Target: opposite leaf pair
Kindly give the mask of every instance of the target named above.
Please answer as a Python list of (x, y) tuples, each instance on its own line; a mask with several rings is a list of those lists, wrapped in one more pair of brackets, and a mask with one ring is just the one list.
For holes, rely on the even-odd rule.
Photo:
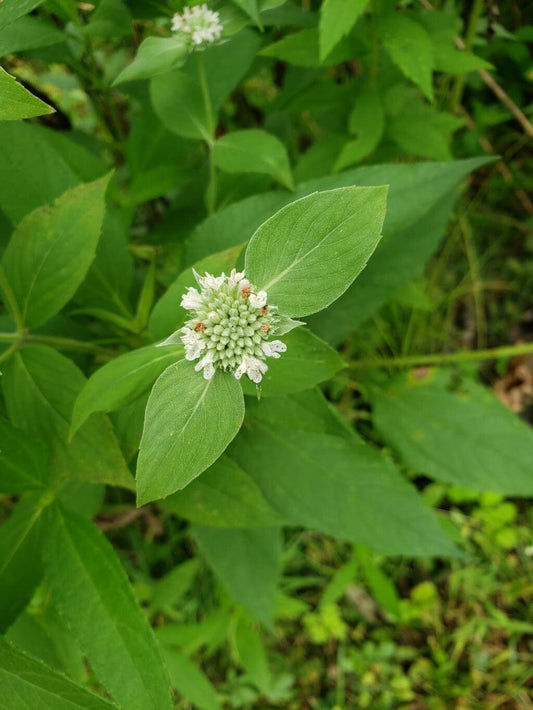
[[(298, 325), (290, 318), (306, 316), (326, 308), (344, 292), (364, 267), (380, 239), (386, 204), (387, 187), (348, 187), (310, 195), (285, 207), (259, 227), (247, 247), (245, 261), (246, 284), (240, 289), (245, 274), (234, 272), (228, 277), (202, 277), (203, 292), (189, 291), (182, 304), (193, 309), (200, 318), (191, 320), (180, 333), (190, 360), (202, 357), (198, 364), (210, 377), (205, 380), (186, 359), (166, 368), (155, 384), (148, 402), (137, 470), (138, 503), (142, 504), (166, 496), (184, 487), (217, 459), (236, 435), (244, 419), (244, 401), (242, 389), (234, 374), (240, 375), (244, 369), (257, 382), (265, 364), (256, 347), (265, 354), (282, 351), (279, 341), (268, 342), (269, 332), (276, 336)], [(208, 300), (217, 299), (229, 287), (234, 304), (247, 305), (247, 319), (255, 317), (255, 322), (241, 326), (239, 307), (232, 316), (233, 302), (224, 317), (235, 318), (235, 333), (227, 327), (216, 333), (218, 308), (231, 304), (222, 303), (204, 312)], [(276, 309), (272, 308), (272, 321), (261, 322), (261, 314), (266, 303), (266, 294)], [(237, 335), (236, 342), (240, 353), (218, 357), (217, 353), (225, 353), (232, 334)], [(253, 327), (259, 318), (260, 326), (269, 326), (260, 337)], [(244, 361), (246, 347), (253, 350), (254, 362)], [(244, 328), (251, 328), (252, 335), (246, 335)], [(243, 328), (243, 336), (239, 336), (238, 328)], [(250, 284), (255, 284), (252, 297)]]

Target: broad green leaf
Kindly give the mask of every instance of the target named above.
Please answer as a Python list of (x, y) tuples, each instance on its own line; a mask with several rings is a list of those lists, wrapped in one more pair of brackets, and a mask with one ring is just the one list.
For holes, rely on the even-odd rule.
[(432, 42), (435, 61), (435, 70), (453, 74), (461, 74), (476, 70), (485, 69), (489, 70), (494, 68), (491, 64), (470, 52), (458, 49), (455, 44), (455, 38), (461, 35), (462, 21), (452, 6), (446, 6), (435, 12), (421, 13), (416, 15), (416, 20), (424, 26), (428, 33)]
[(200, 474), (220, 456), (239, 430), (244, 416), (244, 405), (241, 387), (238, 381), (230, 374), (217, 371), (211, 380), (205, 380), (194, 368), (192, 363), (184, 360), (166, 369), (156, 382), (148, 401), (144, 427), (137, 468), (137, 496), (139, 505), (167, 496), (184, 487)]
[(385, 115), (384, 108), (378, 93), (367, 87), (358, 96), (349, 117), (349, 132), (358, 136), (345, 144), (335, 164), (335, 170), (340, 170), (352, 164), (359, 162), (373, 152), (382, 139), (385, 127)]
[(2, 101), (0, 105), (0, 121), (5, 121), (18, 120), (53, 113), (54, 109), (32, 94), (20, 84), (16, 80), (16, 79), (0, 67), (0, 92), (2, 96)]
[(287, 151), (282, 142), (276, 137), (262, 130), (251, 129), (231, 132), (218, 139), (212, 149), (212, 158), (215, 165), (223, 171), (231, 173), (263, 173), (271, 176), (287, 188), (293, 191), (294, 187)]
[(215, 129), (214, 118), (205, 102), (200, 83), (181, 70), (174, 70), (154, 77), (151, 82), (151, 98), (155, 112), (167, 129), (183, 137), (211, 141)]
[(264, 223), (253, 235), (246, 252), (246, 272), (249, 279), (257, 288), (266, 290), (271, 303), (279, 307), (280, 311), (291, 316), (304, 316), (324, 309), (344, 292), (365, 266), (379, 241), (386, 207), (387, 187), (364, 188), (350, 187), (310, 195), (288, 205)]
[(117, 707), (75, 684), (64, 675), (49, 668), (43, 663), (20, 651), (4, 640), (0, 638), (0, 683), (2, 687), (2, 698), (6, 708), (10, 710), (27, 710), (31, 708), (42, 710), (112, 710)]
[(28, 603), (41, 577), (40, 546), (40, 519), (42, 507), (39, 503), (39, 494), (32, 494), (19, 502), (11, 516), (0, 528), (0, 632), (4, 632), (15, 620)]
[(110, 361), (96, 371), (85, 384), (76, 400), (72, 415), (71, 433), (75, 433), (93, 412), (107, 412), (119, 409), (131, 403), (152, 386), (157, 377), (170, 365), (183, 357), (183, 348), (180, 344), (160, 347), (149, 346), (128, 352)]
[(37, 439), (29, 437), (27, 433), (14, 427), (0, 416), (0, 491), (4, 493), (15, 494), (35, 489), (44, 489), (49, 481), (50, 477), (49, 453), (45, 445)]
[(48, 46), (64, 41), (66, 35), (58, 29), (50, 22), (40, 17), (24, 16), (15, 21), (6, 28), (0, 30), (0, 56)]
[(222, 708), (214, 688), (207, 677), (194, 662), (182, 653), (171, 647), (163, 647), (163, 655), (170, 677), (172, 687), (176, 689), (180, 695), (200, 710), (221, 710)]
[(200, 53), (192, 53), (182, 70), (173, 70), (155, 77), (151, 80), (151, 98), (155, 112), (167, 129), (181, 136), (212, 142), (217, 120), (216, 116), (223, 102), (246, 73), (254, 57), (260, 41), (256, 34), (248, 30), (243, 30), (230, 40), (219, 45), (213, 46)]
[(29, 13), (41, 4), (45, 0), (4, 0), (0, 5), (0, 29), (1, 29), (12, 23), (20, 17)]
[(161, 579), (157, 581), (151, 603), (152, 610), (162, 610), (178, 603), (191, 587), (193, 583), (199, 567), (199, 562), (198, 558), (192, 558), (174, 568)]
[(347, 40), (340, 41), (332, 51), (322, 61), (319, 49), (319, 31), (316, 27), (285, 35), (282, 39), (262, 49), (259, 54), (302, 67), (317, 67), (322, 65), (331, 66), (341, 63), (353, 57), (353, 50)]
[(287, 425), (283, 406), (278, 405), (276, 418), (275, 400), (268, 400), (272, 405), (271, 416), (265, 417), (262, 407), (264, 403), (248, 403), (246, 424), (228, 453), (253, 478), (271, 505), (289, 521), (390, 554), (425, 555), (452, 555), (455, 549), (441, 530), (431, 511), (425, 507), (416, 491), (400, 474), (391, 462), (369, 446), (349, 436), (340, 436), (302, 430), (304, 424)]
[(228, 273), (235, 267), (243, 245), (238, 245), (226, 250), (209, 256), (194, 264), (194, 266), (181, 273), (155, 305), (149, 320), (149, 330), (151, 335), (158, 340), (166, 338), (181, 327), (188, 318), (188, 312), (180, 306), (181, 298), (189, 287), (198, 286), (192, 268), (201, 274), (208, 272), (213, 274)]
[(245, 670), (248, 677), (261, 692), (267, 695), (271, 687), (272, 679), (264, 646), (260, 634), (247, 619), (240, 617), (236, 625), (234, 639), (237, 652), (242, 666)]
[(268, 628), (272, 627), (276, 593), (281, 564), (281, 534), (278, 528), (235, 529), (226, 529), (194, 526), (194, 534), (202, 554), (232, 598)]
[(99, 4), (90, 17), (89, 23), (81, 28), (84, 35), (108, 38), (122, 37), (129, 34), (131, 30), (132, 17), (128, 8), (122, 0), (100, 0)]
[[(474, 158), (469, 160), (446, 163), (427, 163), (365, 167), (337, 176), (337, 180), (348, 179), (360, 185), (378, 183), (387, 179), (390, 184), (387, 211), (383, 232), (384, 236), (368, 266), (348, 291), (328, 309), (322, 313), (311, 317), (308, 322), (313, 331), (332, 344), (338, 344), (361, 323), (371, 316), (411, 280), (420, 276), (427, 262), (437, 247), (444, 234), (457, 194), (456, 185), (473, 170), (491, 160), (490, 158)], [(333, 183), (333, 178), (319, 181), (326, 185)]]
[(390, 118), (387, 125), (387, 135), (408, 154), (436, 160), (451, 160), (452, 156), (449, 146), (452, 133), (464, 125), (464, 120), (445, 112), (440, 112), (431, 106), (414, 100), (408, 104), (400, 115)]
[(350, 32), (358, 18), (363, 14), (370, 0), (324, 0), (320, 9), (319, 33), (320, 55), (321, 60), (324, 61), (332, 50), (344, 36)]
[(262, 25), (259, 13), (259, 9), (258, 0), (233, 0), (233, 2), (245, 12), (254, 22), (262, 30)]
[(425, 378), (417, 379), (408, 376), (395, 378), (385, 390), (371, 389), (371, 396), (376, 426), (381, 434), (411, 468), (433, 478), (472, 489), (498, 492), (507, 495), (526, 496), (533, 494), (533, 478), (531, 474), (531, 462), (533, 458), (533, 433), (529, 427), (500, 403), (490, 391), (469, 380), (455, 393), (447, 389), (447, 378), (432, 370)]
[(114, 81), (114, 85), (130, 81), (149, 78), (179, 67), (183, 64), (187, 56), (187, 45), (175, 37), (164, 38), (160, 37), (148, 37), (142, 42), (132, 63), (125, 68)]
[(174, 494), (163, 501), (164, 508), (190, 521), (211, 527), (236, 528), (272, 527), (282, 524), (283, 519), (267, 502), (254, 481), (230, 458), (224, 454), (198, 478), (189, 484), (185, 489)]
[(85, 660), (76, 642), (65, 623), (51, 604), (30, 604), (27, 610), (21, 613), (15, 622), (8, 630), (4, 637), (20, 651), (31, 655), (35, 660), (43, 662), (51, 669), (65, 673), (71, 680), (77, 683), (84, 683), (86, 679), (86, 671)]
[(262, 396), (277, 396), (308, 389), (321, 382), (328, 379), (345, 366), (344, 362), (337, 352), (307, 329), (299, 328), (281, 337), (288, 350), (278, 359), (268, 358), (268, 371), (264, 374), (260, 387), (256, 386), (246, 378), (242, 383), (244, 393), (255, 396), (259, 390)]
[(74, 188), (63, 195), (50, 207), (39, 208), (24, 218), (15, 231), (5, 251), (2, 263), (8, 278), (24, 324), (29, 328), (44, 323), (59, 311), (71, 298), (82, 281), (94, 257), (105, 211), (105, 194), (109, 180), (109, 176), (94, 182)]
[(0, 143), (2, 147), (2, 159), (0, 163), (0, 207), (15, 225), (26, 215), (39, 206), (48, 204), (68, 190), (79, 184), (79, 179), (74, 169), (60, 156), (48, 137), (53, 132), (28, 123), (18, 122), (0, 122)]
[(434, 67), (434, 60), (432, 42), (427, 32), (420, 24), (400, 13), (392, 13), (377, 17), (379, 36), (393, 62), (397, 65), (404, 75), (418, 85), (429, 100), (433, 100), (432, 74)]
[(129, 231), (132, 215), (129, 209), (118, 210), (107, 209), (104, 217), (101, 236), (97, 245), (95, 257), (81, 285), (74, 295), (74, 300), (81, 306), (85, 308), (101, 308), (112, 312), (131, 320), (130, 293), (134, 278), (134, 265), (128, 242)]
[(71, 415), (75, 401), (85, 382), (85, 377), (73, 362), (56, 351), (44, 346), (28, 346), (18, 351), (5, 365), (2, 381), (8, 414), (13, 424), (47, 443), (51, 449), (54, 468), (63, 475), (73, 475), (94, 483), (104, 483), (132, 488), (134, 484), (130, 473), (125, 464), (108, 418), (103, 413), (96, 414), (80, 428), (72, 440), (68, 441)]
[(127, 577), (111, 545), (92, 523), (55, 505), (50, 511), (44, 531), (43, 560), (45, 572), (55, 603), (87, 657), (96, 676), (118, 703), (132, 710), (170, 710), (172, 706), (167, 675), (162, 663), (153, 633), (135, 598)]

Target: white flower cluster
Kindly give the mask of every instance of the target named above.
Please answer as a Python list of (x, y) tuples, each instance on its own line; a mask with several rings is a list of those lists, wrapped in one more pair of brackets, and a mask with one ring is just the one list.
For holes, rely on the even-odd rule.
[(240, 379), (244, 373), (257, 385), (268, 368), (264, 360), (268, 357), (279, 358), (281, 353), (286, 352), (286, 345), (279, 340), (267, 340), (275, 332), (278, 319), (275, 307), (267, 305), (267, 293), (263, 291), (255, 292), (255, 288), (245, 277), (245, 273), (233, 269), (228, 277), (224, 274), (217, 277), (207, 273), (203, 277), (194, 272), (200, 289), (189, 287), (182, 298), (181, 306), (192, 312), (192, 316), (181, 329), (181, 340), (185, 346), (185, 358), (191, 361), (199, 359), (195, 367), (196, 371), (203, 371), (204, 379), (211, 379), (217, 368), (233, 373), (236, 379)]
[(196, 48), (200, 48), (213, 43), (220, 39), (223, 27), (220, 21), (219, 13), (209, 9), (206, 3), (197, 6), (184, 8), (183, 13), (177, 13), (173, 16), (171, 27), (173, 31), (181, 35)]

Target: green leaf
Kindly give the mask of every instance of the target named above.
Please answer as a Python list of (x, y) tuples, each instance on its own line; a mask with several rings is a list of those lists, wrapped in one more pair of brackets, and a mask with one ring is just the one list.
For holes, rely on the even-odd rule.
[(41, 577), (40, 546), (40, 518), (42, 510), (38, 494), (33, 494), (18, 503), (10, 518), (0, 526), (0, 632), (4, 632), (15, 620), (28, 603)]
[(187, 138), (204, 140), (210, 142), (215, 129), (214, 118), (206, 105), (199, 81), (192, 78), (182, 71), (175, 70), (154, 77), (151, 82), (151, 98), (155, 112), (168, 130)]
[(142, 42), (132, 63), (123, 70), (114, 81), (114, 85), (130, 81), (149, 78), (179, 67), (184, 63), (188, 53), (186, 44), (176, 37), (165, 38), (161, 37), (148, 37)]
[(219, 138), (212, 148), (212, 158), (215, 165), (222, 170), (229, 173), (263, 173), (271, 176), (287, 188), (293, 191), (294, 187), (287, 151), (283, 143), (276, 137), (262, 130), (251, 129), (231, 132)]
[(5, 121), (18, 120), (53, 113), (54, 109), (36, 97), (15, 80), (16, 79), (0, 67), (0, 92), (2, 96), (2, 101), (0, 105), (0, 120)]
[(211, 527), (236, 528), (273, 527), (282, 524), (283, 519), (267, 502), (254, 481), (230, 458), (224, 454), (198, 478), (190, 483), (185, 489), (174, 494), (166, 499), (163, 504), (164, 508), (190, 521)]
[(201, 552), (232, 598), (268, 628), (272, 627), (278, 581), (281, 564), (281, 535), (278, 528), (238, 529), (225, 529), (194, 526), (194, 533)]
[[(243, 30), (229, 41), (219, 45), (210, 47), (201, 53), (193, 53), (189, 58), (183, 70), (173, 70), (155, 77), (151, 80), (151, 98), (155, 112), (167, 129), (181, 136), (212, 142), (213, 136), (217, 121), (216, 115), (221, 105), (248, 70), (259, 44), (259, 39), (256, 34), (248, 30)], [(203, 78), (205, 72), (205, 83)]]
[(133, 480), (125, 464), (108, 418), (102, 414), (96, 414), (81, 428), (69, 443), (68, 438), (71, 415), (74, 403), (85, 382), (84, 376), (73, 362), (56, 351), (44, 346), (29, 346), (20, 350), (6, 363), (2, 380), (8, 414), (13, 424), (47, 443), (51, 449), (54, 468), (65, 476), (74, 475), (94, 483), (104, 483), (132, 488)]
[[(361, 168), (337, 176), (336, 180), (355, 182), (360, 185), (377, 184), (387, 179), (390, 183), (386, 220), (383, 229), (384, 236), (368, 266), (348, 291), (328, 309), (322, 313), (311, 317), (308, 322), (313, 331), (332, 344), (338, 344), (361, 323), (376, 313), (383, 304), (395, 297), (396, 293), (410, 281), (420, 276), (427, 262), (437, 247), (444, 234), (457, 194), (456, 185), (473, 170), (491, 160), (486, 158), (474, 158), (469, 160), (446, 163), (428, 163), (375, 166)], [(319, 181), (324, 185), (333, 184), (334, 178)]]
[(50, 480), (49, 453), (45, 445), (40, 441), (31, 437), (25, 432), (12, 426), (8, 421), (0, 416), (0, 489), (2, 493), (16, 494), (35, 489), (44, 489)]
[(68, 190), (79, 184), (80, 180), (74, 168), (59, 152), (50, 135), (60, 132), (51, 131), (36, 125), (22, 122), (0, 122), (0, 142), (2, 146), (3, 158), (0, 162), (0, 207), (15, 225), (25, 216), (39, 206), (48, 204)]
[(23, 653), (4, 640), (0, 638), (0, 681), (3, 691), (3, 701), (10, 710), (25, 710), (32, 708), (43, 710), (112, 710), (117, 707), (82, 688), (71, 681), (64, 675), (49, 668), (43, 663)]
[(472, 381), (466, 381), (456, 393), (448, 391), (446, 375), (433, 371), (420, 380), (410, 376), (398, 377), (384, 390), (372, 389), (370, 394), (374, 410), (375, 424), (381, 434), (411, 468), (435, 479), (473, 489), (491, 491), (514, 496), (525, 496), (533, 494), (533, 479), (531, 475), (531, 462), (533, 458), (533, 433), (529, 427), (500, 403), (491, 392)]
[(170, 677), (172, 686), (188, 701), (200, 710), (221, 710), (222, 706), (218, 700), (216, 692), (208, 678), (198, 667), (195, 663), (174, 648), (163, 647), (163, 655)]
[(12, 23), (20, 17), (29, 13), (41, 4), (45, 0), (4, 0), (0, 5), (0, 29), (1, 29)]
[(408, 103), (400, 115), (390, 118), (387, 127), (387, 135), (408, 154), (436, 160), (451, 160), (452, 156), (450, 151), (449, 144), (452, 133), (464, 125), (464, 120), (451, 114), (437, 111), (433, 107), (418, 101), (413, 101)]
[(88, 24), (82, 27), (82, 35), (109, 38), (122, 37), (131, 33), (132, 18), (129, 10), (122, 0), (101, 0), (91, 16)]
[(242, 383), (244, 393), (255, 396), (259, 390), (262, 396), (276, 396), (308, 389), (321, 382), (328, 379), (345, 366), (344, 362), (337, 352), (307, 329), (299, 328), (283, 336), (283, 341), (287, 346), (287, 351), (278, 359), (268, 359), (268, 370), (264, 376), (259, 388), (250, 381), (246, 378)]
[(342, 41), (336, 45), (335, 49), (323, 61), (319, 52), (319, 30), (315, 28), (310, 28), (286, 35), (280, 40), (262, 49), (259, 55), (270, 57), (296, 66), (307, 67), (317, 67), (322, 65), (331, 66), (341, 63), (353, 57), (354, 52), (348, 41)]
[(406, 77), (418, 85), (429, 100), (433, 100), (432, 74), (434, 67), (434, 60), (432, 42), (427, 32), (421, 25), (402, 14), (394, 13), (377, 17), (379, 35), (385, 48), (393, 61)]
[(272, 679), (264, 646), (261, 638), (258, 632), (248, 620), (241, 617), (238, 621), (235, 631), (234, 639), (236, 648), (241, 664), (245, 670), (248, 677), (263, 694), (268, 695), (272, 683)]
[(232, 375), (218, 371), (211, 380), (206, 380), (194, 370), (192, 363), (184, 360), (166, 369), (156, 382), (148, 401), (137, 469), (137, 493), (139, 505), (164, 497), (184, 487), (200, 474), (218, 458), (238, 432), (244, 416), (244, 402), (240, 384)]
[(134, 265), (128, 242), (130, 225), (132, 216), (130, 210), (107, 209), (104, 218), (101, 236), (98, 242), (95, 257), (81, 285), (75, 293), (74, 300), (85, 308), (98, 308), (110, 311), (126, 318), (132, 319), (130, 300), (130, 293), (134, 278)]
[(132, 710), (170, 710), (172, 706), (167, 676), (161, 660), (153, 633), (135, 598), (127, 577), (111, 545), (94, 525), (77, 515), (55, 506), (50, 511), (44, 531), (43, 561), (46, 575), (55, 603), (87, 657), (96, 676), (118, 703)]
[(96, 371), (85, 384), (76, 400), (72, 414), (71, 435), (76, 432), (93, 412), (105, 412), (114, 411), (128, 405), (151, 387), (156, 379), (169, 365), (183, 357), (183, 346), (177, 345), (158, 347), (152, 345), (128, 352), (110, 361)]
[(288, 205), (264, 223), (253, 235), (246, 252), (246, 273), (252, 283), (268, 292), (270, 302), (279, 307), (280, 311), (291, 316), (304, 316), (324, 309), (344, 292), (364, 267), (379, 242), (385, 212), (387, 187), (364, 188), (350, 187), (310, 195)]
[[(229, 455), (253, 478), (270, 504), (295, 525), (301, 525), (390, 554), (427, 555), (453, 554), (454, 548), (443, 533), (430, 510), (426, 509), (415, 490), (400, 474), (391, 462), (370, 447), (353, 437), (319, 433), (313, 425), (312, 431), (303, 431), (305, 423), (287, 422), (284, 403), (273, 399), (258, 403), (250, 402), (247, 408), (247, 418), (240, 435), (229, 451)], [(270, 413), (264, 411), (268, 401)]]
[(221, 252), (215, 253), (203, 259), (181, 273), (155, 305), (149, 320), (149, 326), (150, 334), (157, 340), (164, 339), (180, 328), (189, 316), (187, 311), (180, 306), (181, 298), (189, 287), (197, 285), (193, 270), (201, 274), (207, 272), (215, 274), (223, 272), (230, 272), (235, 266), (242, 249), (242, 244)]
[(233, 2), (245, 12), (254, 22), (261, 30), (263, 29), (260, 17), (259, 12), (258, 0), (233, 0)]
[(445, 6), (437, 12), (430, 12), (416, 15), (416, 20), (424, 26), (432, 40), (435, 63), (435, 70), (455, 74), (461, 74), (476, 70), (485, 69), (489, 70), (494, 68), (491, 64), (470, 52), (458, 49), (455, 44), (455, 38), (461, 34), (462, 23), (452, 6)]
[(65, 40), (65, 34), (58, 29), (50, 22), (40, 17), (25, 16), (18, 19), (7, 27), (0, 30), (0, 56), (25, 51), (57, 44)]
[(94, 257), (101, 229), (105, 208), (105, 195), (110, 175), (94, 182), (74, 188), (63, 195), (50, 207), (39, 208), (25, 217), (15, 231), (5, 251), (2, 263), (9, 280), (22, 320), (27, 327), (33, 327), (47, 321), (69, 301), (82, 281)]
[(199, 563), (199, 558), (192, 558), (183, 563), (178, 565), (157, 582), (151, 602), (151, 606), (153, 610), (162, 610), (178, 603), (191, 587), (198, 571)]
[(365, 10), (370, 0), (324, 0), (320, 9), (319, 32), (320, 56), (321, 61), (324, 61), (329, 54), (342, 38), (350, 32), (357, 20)]
[(385, 112), (379, 94), (367, 86), (358, 96), (349, 117), (349, 132), (358, 136), (345, 144), (335, 164), (335, 170), (340, 170), (352, 164), (359, 162), (372, 153), (381, 141), (385, 127)]

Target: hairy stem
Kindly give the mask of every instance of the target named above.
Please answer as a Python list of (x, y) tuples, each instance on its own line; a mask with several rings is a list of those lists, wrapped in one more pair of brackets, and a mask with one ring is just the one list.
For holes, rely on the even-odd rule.
[(440, 353), (415, 355), (386, 358), (366, 358), (352, 362), (349, 366), (349, 370), (356, 370), (382, 368), (405, 368), (435, 365), (445, 365), (466, 362), (473, 362), (494, 359), (500, 359), (533, 353), (533, 342), (487, 349), (482, 349), (449, 353)]

